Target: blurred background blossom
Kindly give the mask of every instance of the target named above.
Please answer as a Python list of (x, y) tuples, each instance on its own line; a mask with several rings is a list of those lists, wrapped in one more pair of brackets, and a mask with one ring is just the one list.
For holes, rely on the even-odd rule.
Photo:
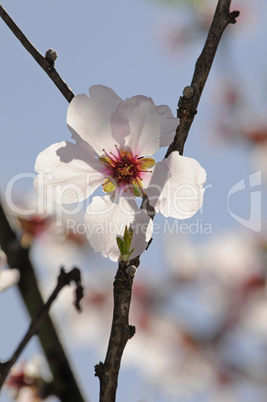
[(8, 269), (7, 264), (7, 258), (5, 253), (0, 249), (0, 292), (2, 292), (13, 286), (17, 284), (20, 278), (20, 274), (18, 270), (14, 268), (12, 270)]

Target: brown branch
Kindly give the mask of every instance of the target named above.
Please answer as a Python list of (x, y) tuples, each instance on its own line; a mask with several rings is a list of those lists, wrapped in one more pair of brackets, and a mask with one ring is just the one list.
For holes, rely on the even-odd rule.
[[(27, 309), (32, 319), (37, 316), (38, 312), (44, 308), (44, 303), (39, 290), (33, 267), (29, 258), (29, 254), (28, 250), (21, 247), (16, 234), (11, 227), (0, 202), (0, 245), (7, 256), (9, 266), (19, 269), (21, 276), (18, 286), (20, 292)], [(68, 402), (83, 402), (85, 401), (78, 386), (53, 323), (48, 313), (44, 319), (38, 335), (54, 380), (54, 393), (58, 396), (61, 401)]]
[[(114, 307), (112, 327), (105, 362), (101, 362), (95, 366), (95, 375), (99, 377), (100, 383), (100, 402), (114, 402), (116, 399), (116, 393), (120, 364), (123, 352), (127, 342), (135, 333), (135, 327), (129, 326), (129, 312), (135, 268), (139, 266), (139, 257), (129, 263), (136, 266), (126, 267), (120, 263), (114, 283)], [(231, 0), (219, 0), (203, 51), (197, 61), (191, 86), (184, 89), (183, 97), (180, 98), (179, 104), (178, 115), (180, 122), (173, 142), (170, 146), (165, 157), (174, 151), (178, 151), (183, 154), (184, 144), (195, 115), (197, 107), (219, 43), (223, 32), (229, 23), (235, 23), (235, 19), (240, 13), (236, 11), (230, 14), (229, 9)], [(153, 219), (155, 214), (154, 210), (149, 204), (147, 197), (143, 197), (142, 208), (147, 210), (149, 216)], [(133, 269), (132, 275), (127, 274), (128, 269)]]
[(24, 47), (32, 56), (35, 60), (48, 75), (69, 103), (75, 95), (63, 80), (58, 73), (54, 67), (53, 59), (49, 58), (49, 52), (46, 58), (36, 49), (19, 28), (15, 23), (10, 17), (1, 4), (0, 7), (0, 15), (1, 17), (16, 37), (17, 37)]
[(133, 280), (136, 268), (132, 266), (128, 266), (122, 263), (119, 263), (119, 267), (114, 282), (114, 289), (113, 291), (114, 301), (113, 320), (107, 353), (104, 364), (101, 362), (95, 366), (95, 376), (98, 376), (100, 381), (100, 402), (114, 402), (116, 399), (116, 392), (119, 372), (122, 355), (127, 342), (135, 333), (135, 327), (129, 325), (129, 313), (132, 291)]
[(39, 332), (40, 326), (43, 320), (47, 315), (50, 309), (52, 304), (60, 292), (66, 285), (70, 285), (72, 281), (75, 282), (76, 286), (75, 308), (79, 311), (81, 310), (80, 303), (81, 299), (83, 296), (83, 289), (81, 283), (80, 270), (77, 268), (73, 268), (70, 272), (66, 273), (62, 267), (59, 275), (57, 284), (54, 290), (35, 318), (33, 318), (28, 330), (19, 344), (12, 357), (7, 361), (3, 363), (0, 363), (0, 391), (12, 367), (32, 337)]
[(230, 9), (231, 0), (219, 0), (217, 6), (211, 26), (203, 49), (196, 63), (191, 85), (186, 87), (183, 92), (183, 96), (180, 99), (178, 105), (177, 115), (180, 119), (179, 125), (177, 128), (174, 140), (168, 149), (165, 158), (169, 156), (172, 151), (178, 151), (182, 156), (184, 148), (184, 145), (188, 135), (190, 128), (195, 116), (202, 92), (210, 71), (215, 55), (218, 46), (222, 35), (226, 27), (230, 24), (234, 24), (239, 14), (239, 11), (234, 11), (230, 13), (229, 7)]

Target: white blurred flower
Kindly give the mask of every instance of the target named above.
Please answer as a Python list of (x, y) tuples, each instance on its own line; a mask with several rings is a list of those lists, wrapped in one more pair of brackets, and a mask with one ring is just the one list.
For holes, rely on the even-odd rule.
[(131, 364), (136, 366), (142, 377), (158, 394), (164, 391), (166, 400), (185, 401), (196, 396), (200, 393), (203, 394), (216, 380), (216, 373), (211, 363), (207, 360), (199, 355), (193, 347), (185, 342), (184, 335), (176, 325), (171, 320), (155, 317), (151, 320), (150, 331), (148, 334), (136, 332), (133, 342), (128, 342), (127, 347), (124, 353), (124, 365)]
[(5, 387), (9, 390), (11, 395), (19, 402), (39, 402), (47, 399), (43, 396), (44, 391), (47, 383), (51, 382), (52, 378), (47, 365), (46, 361), (42, 355), (33, 355), (29, 361), (17, 364), (13, 367), (6, 382), (5, 383)]
[(35, 390), (29, 387), (23, 387), (20, 391), (18, 396), (16, 397), (16, 401), (19, 402), (40, 402), (43, 400), (37, 396)]
[(266, 384), (267, 374), (267, 361), (266, 357), (267, 345), (267, 296), (262, 289), (253, 293), (250, 296), (241, 313), (238, 324), (232, 330), (228, 332), (223, 340), (221, 347), (225, 357), (230, 364), (251, 377)]
[(20, 272), (16, 269), (12, 269), (4, 270), (2, 268), (6, 265), (7, 261), (7, 258), (5, 253), (1, 250), (0, 251), (0, 292), (4, 291), (10, 287), (17, 284), (19, 280), (20, 276)]
[(248, 235), (242, 233), (229, 231), (212, 237), (201, 243), (195, 244), (188, 239), (182, 236), (168, 236), (166, 243), (166, 255), (169, 266), (174, 275), (182, 277), (192, 277), (199, 275), (219, 280), (225, 285), (233, 288), (239, 285), (252, 275), (258, 276), (262, 276), (262, 263), (256, 241)]
[(241, 232), (227, 232), (225, 233), (213, 238), (210, 242), (206, 242), (201, 251), (202, 266), (210, 273), (217, 274), (221, 281), (231, 287), (239, 286), (243, 282), (252, 275), (261, 275), (261, 263), (258, 249), (255, 240), (251, 237)]

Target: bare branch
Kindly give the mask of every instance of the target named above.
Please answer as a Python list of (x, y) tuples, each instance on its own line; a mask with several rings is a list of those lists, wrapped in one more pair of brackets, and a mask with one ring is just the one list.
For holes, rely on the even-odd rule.
[(104, 364), (101, 362), (95, 366), (95, 375), (99, 377), (100, 383), (100, 402), (114, 402), (116, 399), (116, 393), (118, 377), (122, 355), (127, 342), (135, 334), (135, 327), (129, 325), (129, 313), (132, 291), (133, 280), (136, 269), (132, 266), (128, 266), (121, 262), (116, 275), (114, 283), (114, 301), (113, 320), (107, 353)]
[(83, 295), (83, 289), (81, 283), (80, 270), (77, 268), (73, 268), (70, 272), (66, 273), (64, 269), (61, 268), (56, 287), (45, 304), (42, 306), (40, 311), (36, 317), (32, 321), (27, 332), (18, 346), (10, 360), (6, 362), (0, 364), (0, 390), (2, 386), (12, 367), (32, 337), (37, 334), (40, 328), (41, 323), (48, 313), (52, 304), (60, 292), (66, 285), (70, 285), (71, 281), (76, 283), (76, 295), (74, 304), (77, 310), (80, 311), (80, 302)]
[[(100, 402), (114, 402), (116, 398), (116, 391), (120, 364), (124, 348), (129, 338), (134, 335), (135, 331), (134, 327), (129, 326), (129, 312), (134, 275), (132, 275), (130, 280), (126, 273), (128, 268), (123, 266), (120, 262), (114, 284), (114, 307), (112, 327), (106, 358), (104, 363), (101, 362), (95, 366), (95, 375), (99, 377), (100, 381)], [(235, 19), (240, 13), (236, 11), (230, 14), (229, 9), (231, 0), (219, 0), (203, 51), (197, 61), (191, 86), (184, 89), (183, 95), (180, 99), (179, 104), (178, 115), (180, 122), (173, 142), (170, 146), (165, 157), (174, 151), (178, 151), (183, 154), (184, 144), (195, 115), (197, 107), (219, 43), (223, 32), (229, 23), (235, 23)], [(141, 208), (146, 209), (149, 216), (153, 219), (156, 211), (149, 204), (148, 198), (144, 195)], [(137, 257), (129, 263), (138, 267), (141, 259)]]
[(0, 15), (1, 17), (13, 33), (19, 40), (25, 48), (32, 56), (41, 67), (48, 75), (63, 95), (69, 103), (75, 95), (63, 80), (58, 73), (54, 67), (54, 63), (49, 57), (45, 57), (36, 49), (19, 28), (15, 23), (10, 17), (1, 4), (0, 7)]
[(186, 87), (183, 92), (183, 96), (180, 99), (178, 105), (177, 115), (180, 119), (180, 123), (177, 128), (174, 140), (168, 149), (165, 158), (169, 156), (172, 151), (178, 151), (182, 156), (184, 148), (184, 145), (188, 135), (190, 128), (195, 116), (202, 92), (210, 71), (215, 55), (218, 46), (222, 35), (226, 27), (230, 24), (234, 24), (239, 14), (239, 11), (234, 11), (230, 13), (229, 7), (230, 9), (231, 0), (219, 0), (217, 6), (211, 26), (203, 49), (196, 63), (191, 85)]

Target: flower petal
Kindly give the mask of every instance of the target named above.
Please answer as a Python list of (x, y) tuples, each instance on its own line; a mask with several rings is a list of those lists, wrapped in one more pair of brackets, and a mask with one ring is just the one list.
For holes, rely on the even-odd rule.
[(89, 88), (90, 99), (87, 95), (83, 94), (75, 96), (70, 103), (67, 115), (67, 123), (71, 131), (74, 132), (94, 148), (98, 155), (103, 155), (103, 145), (109, 151), (114, 151), (114, 144), (119, 145), (112, 136), (111, 127), (111, 116), (116, 110), (122, 99), (111, 89), (101, 85), (96, 85)]
[(179, 219), (185, 219), (194, 215), (202, 205), (203, 201), (203, 196), (204, 190), (203, 185), (206, 179), (206, 173), (196, 160), (188, 157), (180, 156), (178, 152), (173, 152), (165, 159), (156, 165), (150, 182), (146, 192), (149, 199), (150, 205), (154, 207), (156, 211), (161, 213), (166, 217), (171, 217)]
[[(180, 119), (174, 118), (169, 108), (165, 105), (155, 106), (151, 98), (139, 95), (127, 99), (123, 102), (119, 104), (117, 111), (112, 116), (113, 123), (117, 122), (117, 127), (121, 126), (121, 130), (119, 132), (119, 136), (125, 136), (125, 146), (129, 146), (133, 153), (139, 156), (148, 156), (152, 155), (161, 147), (169, 145), (173, 140), (179, 120)], [(118, 141), (118, 137), (113, 129), (113, 135)]]
[(87, 236), (90, 243), (96, 252), (101, 251), (104, 257), (108, 257), (114, 261), (118, 260), (120, 254), (116, 239), (117, 236), (123, 236), (125, 227), (131, 225), (134, 231), (131, 248), (136, 248), (130, 257), (133, 258), (141, 254), (147, 248), (147, 243), (151, 238), (153, 227), (152, 221), (144, 210), (140, 210), (132, 199), (127, 199), (123, 195), (116, 199), (112, 196), (107, 195), (103, 197), (94, 197), (85, 214), (85, 221), (87, 232)]
[(18, 283), (18, 282), (20, 278), (20, 272), (16, 269), (10, 269), (8, 270), (4, 270), (0, 272), (0, 292), (2, 292), (12, 286)]
[(0, 251), (0, 271), (1, 269), (1, 268), (5, 266), (7, 263), (7, 257), (5, 253), (1, 250)]
[(84, 141), (78, 144), (74, 144), (67, 142), (60, 142), (52, 145), (39, 154), (36, 161), (35, 170), (39, 173), (34, 181), (34, 186), (39, 195), (48, 200), (60, 204), (67, 204), (79, 202), (89, 197), (102, 182), (104, 177), (102, 173), (103, 166), (99, 160), (95, 158), (92, 150)]

